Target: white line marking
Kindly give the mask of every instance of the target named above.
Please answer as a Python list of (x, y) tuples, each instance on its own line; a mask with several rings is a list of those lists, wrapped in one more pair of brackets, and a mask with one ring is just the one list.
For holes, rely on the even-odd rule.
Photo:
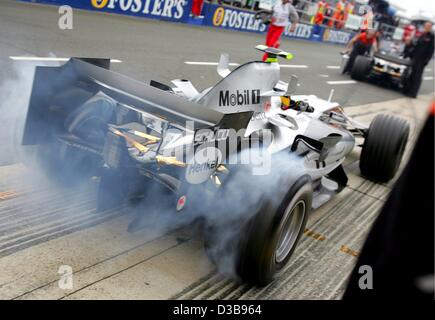
[(328, 99), (328, 102), (331, 102), (334, 94), (334, 89), (331, 89)]
[(434, 80), (434, 77), (430, 76), (426, 76), (428, 77), (425, 77), (422, 79), (427, 80)]
[(425, 71), (427, 72), (431, 72), (433, 70), (429, 68), (426, 68)]
[(332, 85), (350, 84), (356, 84), (357, 82), (353, 80), (346, 80), (342, 81), (327, 81), (327, 84)]
[(308, 68), (308, 66), (306, 65), (284, 65), (280, 64), (280, 68)]
[[(9, 57), (11, 60), (20, 61), (35, 61), (54, 62), (65, 62), (69, 60), (70, 58), (50, 57), (44, 57), (24, 56), (11, 56)], [(111, 59), (111, 62), (114, 63), (122, 63), (122, 61), (117, 59)]]
[[(218, 62), (198, 62), (188, 61), (183, 62), (188, 65), (195, 65), (212, 66), (217, 66), (218, 64)], [(229, 63), (230, 66), (239, 66), (239, 64), (237, 63)]]
[(326, 66), (327, 69), (339, 69), (342, 67), (338, 66)]
[[(183, 62), (188, 65), (192, 65), (209, 66), (217, 66), (218, 64), (218, 62), (204, 62), (188, 61)], [(283, 68), (308, 68), (308, 66), (306, 65), (290, 65), (280, 64), (280, 67)], [(238, 66), (241, 64), (235, 63), (229, 63), (229, 66)]]
[(327, 78), (330, 76), (326, 74), (319, 74), (320, 77)]

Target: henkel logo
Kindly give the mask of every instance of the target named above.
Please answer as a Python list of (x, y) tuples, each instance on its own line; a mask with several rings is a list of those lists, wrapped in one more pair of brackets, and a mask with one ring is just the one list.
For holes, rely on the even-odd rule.
[(253, 90), (245, 90), (241, 91), (237, 90), (235, 93), (231, 93), (228, 90), (219, 92), (219, 106), (240, 106), (245, 105), (260, 104), (260, 89), (255, 89)]
[(189, 164), (185, 172), (186, 181), (192, 184), (199, 184), (205, 182), (216, 169), (219, 164), (222, 163), (223, 156), (220, 150), (214, 147), (207, 147), (198, 149), (195, 153), (194, 162)]

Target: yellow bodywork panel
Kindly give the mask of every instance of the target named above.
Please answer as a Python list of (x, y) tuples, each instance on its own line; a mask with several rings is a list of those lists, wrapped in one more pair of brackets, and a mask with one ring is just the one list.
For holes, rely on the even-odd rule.
[(125, 138), (126, 141), (141, 152), (145, 153), (145, 152), (149, 151), (149, 149), (133, 139), (129, 137), (120, 131), (118, 130), (114, 130), (113, 132), (117, 135), (121, 136), (121, 137)]

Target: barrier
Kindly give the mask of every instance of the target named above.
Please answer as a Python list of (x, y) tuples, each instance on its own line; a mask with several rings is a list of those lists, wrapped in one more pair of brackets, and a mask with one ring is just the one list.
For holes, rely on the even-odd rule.
[[(250, 32), (263, 33), (267, 31), (267, 26), (261, 20), (255, 19), (255, 12), (232, 7), (221, 6), (213, 4), (205, 3), (203, 9), (204, 18), (202, 22), (203, 25), (226, 29)], [(312, 41), (326, 42), (340, 44), (345, 44), (351, 39), (352, 33), (333, 29), (322, 26), (302, 23), (298, 23), (294, 31), (290, 33), (291, 25), (288, 26), (284, 32), (283, 37), (302, 39)]]
[[(232, 7), (222, 6), (208, 3), (204, 3), (202, 12), (204, 16), (202, 19), (190, 19), (190, 13), (192, 6), (192, 0), (83, 0), (79, 1), (75, 0), (17, 0), (25, 2), (33, 2), (56, 5), (68, 5), (74, 8), (149, 18), (169, 21), (173, 21), (239, 31), (262, 33), (267, 32), (267, 26), (259, 19), (255, 19), (255, 12)], [(350, 39), (353, 33), (328, 28), (324, 26), (301, 23), (298, 23), (294, 31), (290, 32), (290, 24), (285, 30), (283, 36), (289, 38), (340, 44), (346, 44)]]
[(184, 22), (188, 22), (192, 4), (192, 1), (188, 0), (79, 0), (19, 0), (17, 1), (32, 2), (55, 5), (59, 6), (64, 5), (68, 5), (73, 8), (96, 11), (135, 16), (162, 20)]

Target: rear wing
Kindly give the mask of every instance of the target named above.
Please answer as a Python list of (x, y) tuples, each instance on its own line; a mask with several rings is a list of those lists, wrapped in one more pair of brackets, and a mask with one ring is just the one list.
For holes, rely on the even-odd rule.
[(168, 92), (163, 91), (151, 86), (106, 69), (110, 66), (110, 61), (99, 59), (81, 59), (73, 58), (61, 67), (37, 67), (35, 73), (23, 139), (23, 145), (45, 143), (53, 131), (61, 127), (67, 114), (76, 108), (80, 107), (85, 101), (97, 93), (102, 92), (116, 101), (131, 106), (139, 111), (150, 113), (168, 121), (184, 125), (186, 121), (194, 121), (196, 127), (207, 127), (216, 125), (222, 119), (223, 114), (200, 105)]

